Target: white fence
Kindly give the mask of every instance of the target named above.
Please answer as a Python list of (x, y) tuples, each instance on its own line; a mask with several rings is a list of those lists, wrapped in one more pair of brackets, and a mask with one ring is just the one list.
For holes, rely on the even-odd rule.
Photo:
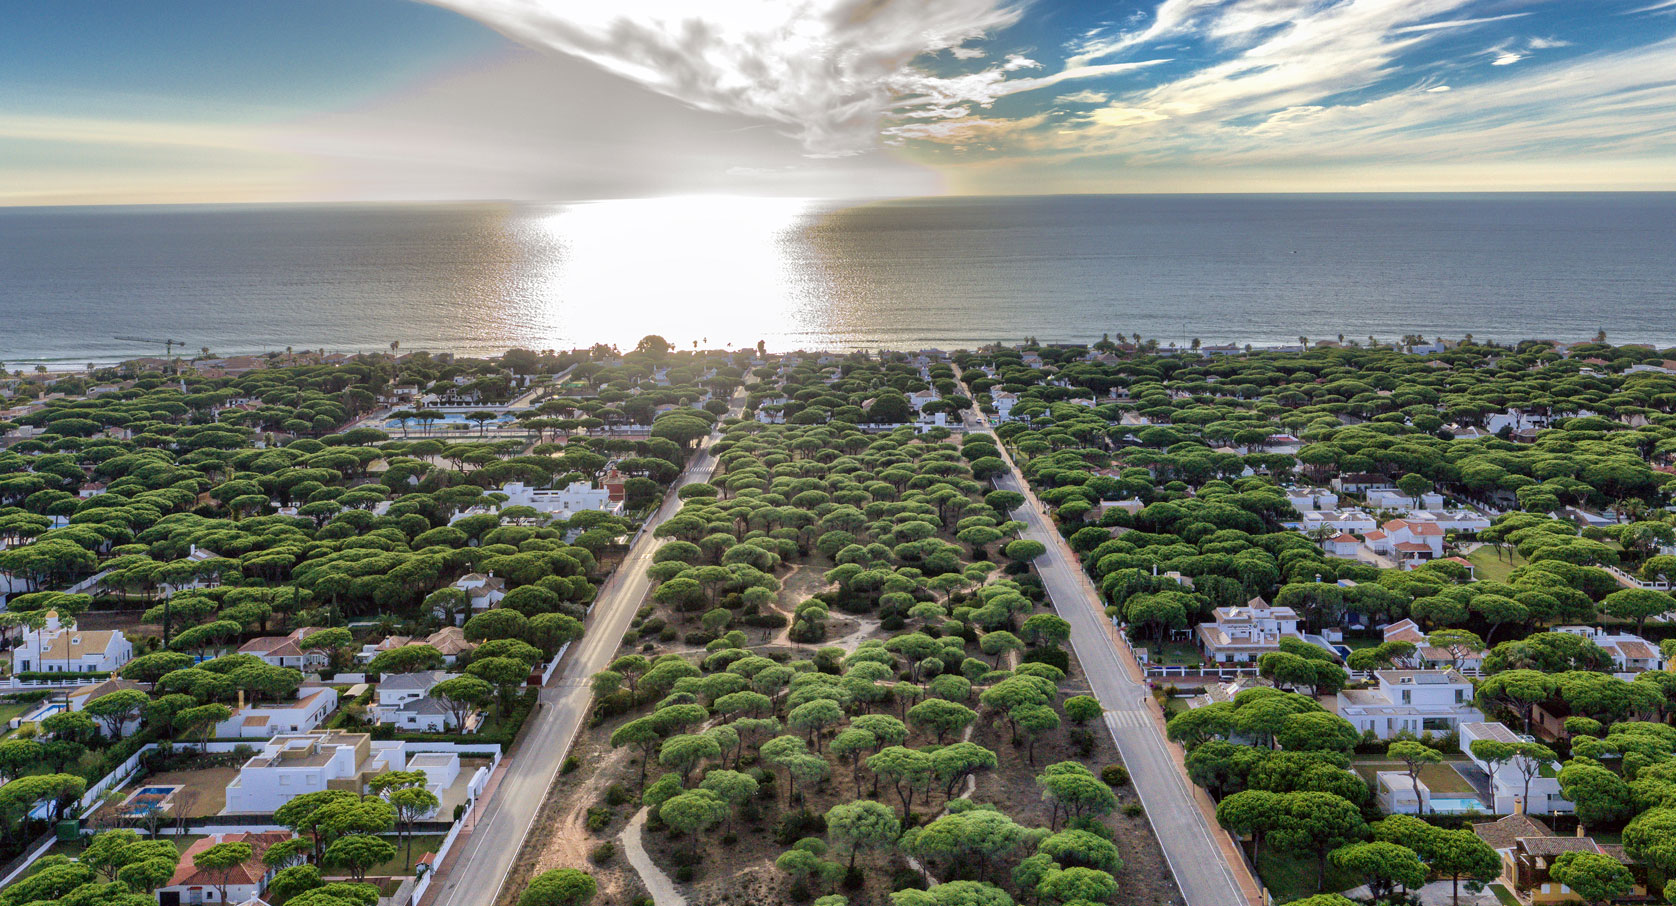
[(56, 841), (55, 835), (48, 833), (38, 840), (32, 849), (28, 850), (20, 857), (15, 866), (6, 876), (0, 879), (0, 888), (6, 887), (25, 872), (32, 865), (49, 851)]
[(98, 681), (85, 678), (81, 678), (62, 680), (24, 680), (13, 677), (0, 679), (0, 691), (15, 691), (37, 689), (56, 689), (75, 688)]
[(1667, 580), (1653, 581), (1647, 581), (1638, 579), (1631, 574), (1617, 566), (1603, 566), (1602, 568), (1609, 572), (1623, 584), (1628, 586), (1661, 591), (1670, 591), (1676, 584)]
[(564, 655), (572, 643), (568, 641), (557, 650), (557, 652), (541, 673), (541, 685), (546, 685), (556, 671)]

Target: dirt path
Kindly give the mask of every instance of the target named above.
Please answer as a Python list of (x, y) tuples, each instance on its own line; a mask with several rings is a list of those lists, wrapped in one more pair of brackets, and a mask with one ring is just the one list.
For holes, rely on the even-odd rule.
[(653, 861), (644, 848), (642, 838), (643, 827), (649, 811), (643, 807), (630, 820), (620, 836), (623, 844), (624, 854), (630, 864), (638, 874), (656, 906), (687, 906), (687, 901), (671, 880)]
[[(913, 857), (904, 854), (903, 857), (912, 870), (918, 873), (925, 879), (928, 887), (935, 887), (941, 882)], [(969, 799), (976, 790), (977, 782), (975, 774), (968, 774), (965, 779), (964, 790), (955, 798), (960, 800)], [(964, 727), (961, 742), (970, 742), (975, 725), (975, 722)], [(944, 808), (939, 812), (937, 817), (947, 814), (948, 806), (946, 802)]]
[(614, 749), (602, 762), (590, 769), (587, 779), (578, 787), (565, 795), (566, 804), (560, 814), (551, 817), (546, 843), (538, 855), (534, 873), (538, 874), (551, 868), (582, 866), (588, 864), (591, 836), (585, 824), (588, 808), (600, 800), (616, 773), (616, 768), (629, 754), (629, 748)]

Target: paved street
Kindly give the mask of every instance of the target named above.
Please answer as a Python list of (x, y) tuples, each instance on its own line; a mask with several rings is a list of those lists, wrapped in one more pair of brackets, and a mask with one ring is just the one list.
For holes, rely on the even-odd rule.
[(521, 743), (481, 819), (462, 847), (448, 872), (426, 897), (433, 906), (489, 906), (494, 903), (567, 752), (585, 720), (591, 703), (588, 679), (615, 659), (623, 635), (650, 587), (646, 569), (662, 540), (652, 537), (652, 531), (681, 507), (674, 492), (688, 484), (710, 478), (716, 462), (709, 450), (714, 434), (669, 492), (659, 510), (649, 520), (629, 554), (603, 588), (589, 616), (585, 636), (568, 651), (565, 665), (540, 693), (541, 705), (526, 722)]
[[(1026, 502), (1012, 517), (1027, 524), (1023, 537), (1043, 542), (1048, 551), (1035, 562), (1045, 588), (1059, 615), (1072, 625), (1071, 642), (1094, 694), (1106, 709), (1106, 723), (1117, 744), (1187, 906), (1236, 906), (1257, 901), (1261, 894), (1242, 864), (1237, 869), (1245, 883), (1237, 878), (1228, 853), (1215, 837), (1166, 741), (1139, 670), (1125, 648), (1121, 649), (1095, 588), (1075, 560), (1005, 451), (1010, 471), (997, 477), (997, 487), (1025, 494)], [(975, 419), (978, 431), (988, 426), (986, 420)]]

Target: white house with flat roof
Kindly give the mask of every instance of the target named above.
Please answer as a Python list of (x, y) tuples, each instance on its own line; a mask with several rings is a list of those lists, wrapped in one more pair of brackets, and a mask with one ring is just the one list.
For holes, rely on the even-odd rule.
[(587, 481), (575, 481), (560, 489), (536, 489), (519, 482), (512, 482), (502, 486), (501, 491), (509, 497), (504, 506), (528, 506), (540, 512), (566, 518), (575, 513), (586, 511), (597, 511), (615, 513), (621, 510), (620, 504), (613, 504), (608, 490), (604, 488), (595, 488)]
[(1260, 597), (1254, 597), (1243, 606), (1217, 608), (1213, 613), (1213, 621), (1199, 624), (1196, 630), (1198, 645), (1207, 657), (1219, 663), (1254, 663), (1261, 654), (1278, 650), (1281, 638), (1294, 638), (1305, 641), (1298, 627), (1299, 617), (1292, 608), (1271, 606)]
[(399, 741), (373, 741), (369, 734), (330, 730), (277, 735), (267, 741), (260, 752), (241, 765), (238, 775), (227, 784), (224, 814), (271, 813), (298, 795), (330, 789), (339, 789), (362, 792), (368, 779), (384, 771), (405, 769), (405, 744)]
[(1282, 489), (1289, 503), (1301, 514), (1321, 510), (1332, 510), (1337, 508), (1340, 496), (1331, 490), (1312, 487), (1289, 486)]
[(23, 632), (21, 644), (13, 653), (13, 673), (44, 672), (51, 673), (114, 672), (133, 657), (133, 646), (120, 630), (83, 631), (76, 628), (73, 620), (66, 626), (55, 611), (48, 611), (43, 628)]
[(1460, 750), (1489, 777), (1493, 811), (1498, 814), (1568, 814), (1575, 811), (1575, 805), (1562, 794), (1558, 776), (1558, 763), (1539, 764), (1525, 755), (1516, 756), (1510, 761), (1492, 763), (1472, 752), (1473, 743), (1482, 740), (1491, 740), (1513, 745), (1532, 741), (1529, 737), (1521, 737), (1499, 722), (1469, 722), (1459, 725)]
[(1429, 732), (1439, 734), (1453, 731), (1463, 722), (1483, 721), (1483, 714), (1473, 706), (1474, 688), (1470, 680), (1455, 669), (1438, 670), (1383, 670), (1373, 672), (1378, 686), (1371, 689), (1343, 690), (1337, 696), (1337, 712), (1360, 733), (1370, 732), (1382, 739), (1390, 739), (1405, 731), (1416, 736)]
[(1343, 510), (1305, 512), (1302, 516), (1300, 530), (1307, 534), (1319, 531), (1338, 533), (1348, 532), (1365, 533), (1373, 531), (1378, 525), (1373, 516), (1365, 511), (1355, 508)]
[(321, 725), (337, 707), (338, 695), (334, 688), (326, 686), (300, 688), (297, 698), (293, 701), (245, 705), (243, 689), (238, 692), (238, 704), (228, 719), (216, 725), (214, 737), (227, 739), (263, 739), (286, 733), (308, 732)]

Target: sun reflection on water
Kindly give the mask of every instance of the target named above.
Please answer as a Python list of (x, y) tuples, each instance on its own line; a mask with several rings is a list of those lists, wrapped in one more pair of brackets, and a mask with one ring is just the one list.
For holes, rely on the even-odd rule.
[(570, 204), (530, 221), (528, 245), (546, 247), (548, 253), (533, 255), (520, 319), (532, 342), (549, 348), (603, 342), (629, 347), (646, 333), (659, 333), (681, 347), (743, 347), (764, 339), (776, 347), (787, 337), (807, 335), (826, 299), (828, 281), (807, 249), (807, 226), (831, 206), (805, 199), (722, 196), (685, 196)]

